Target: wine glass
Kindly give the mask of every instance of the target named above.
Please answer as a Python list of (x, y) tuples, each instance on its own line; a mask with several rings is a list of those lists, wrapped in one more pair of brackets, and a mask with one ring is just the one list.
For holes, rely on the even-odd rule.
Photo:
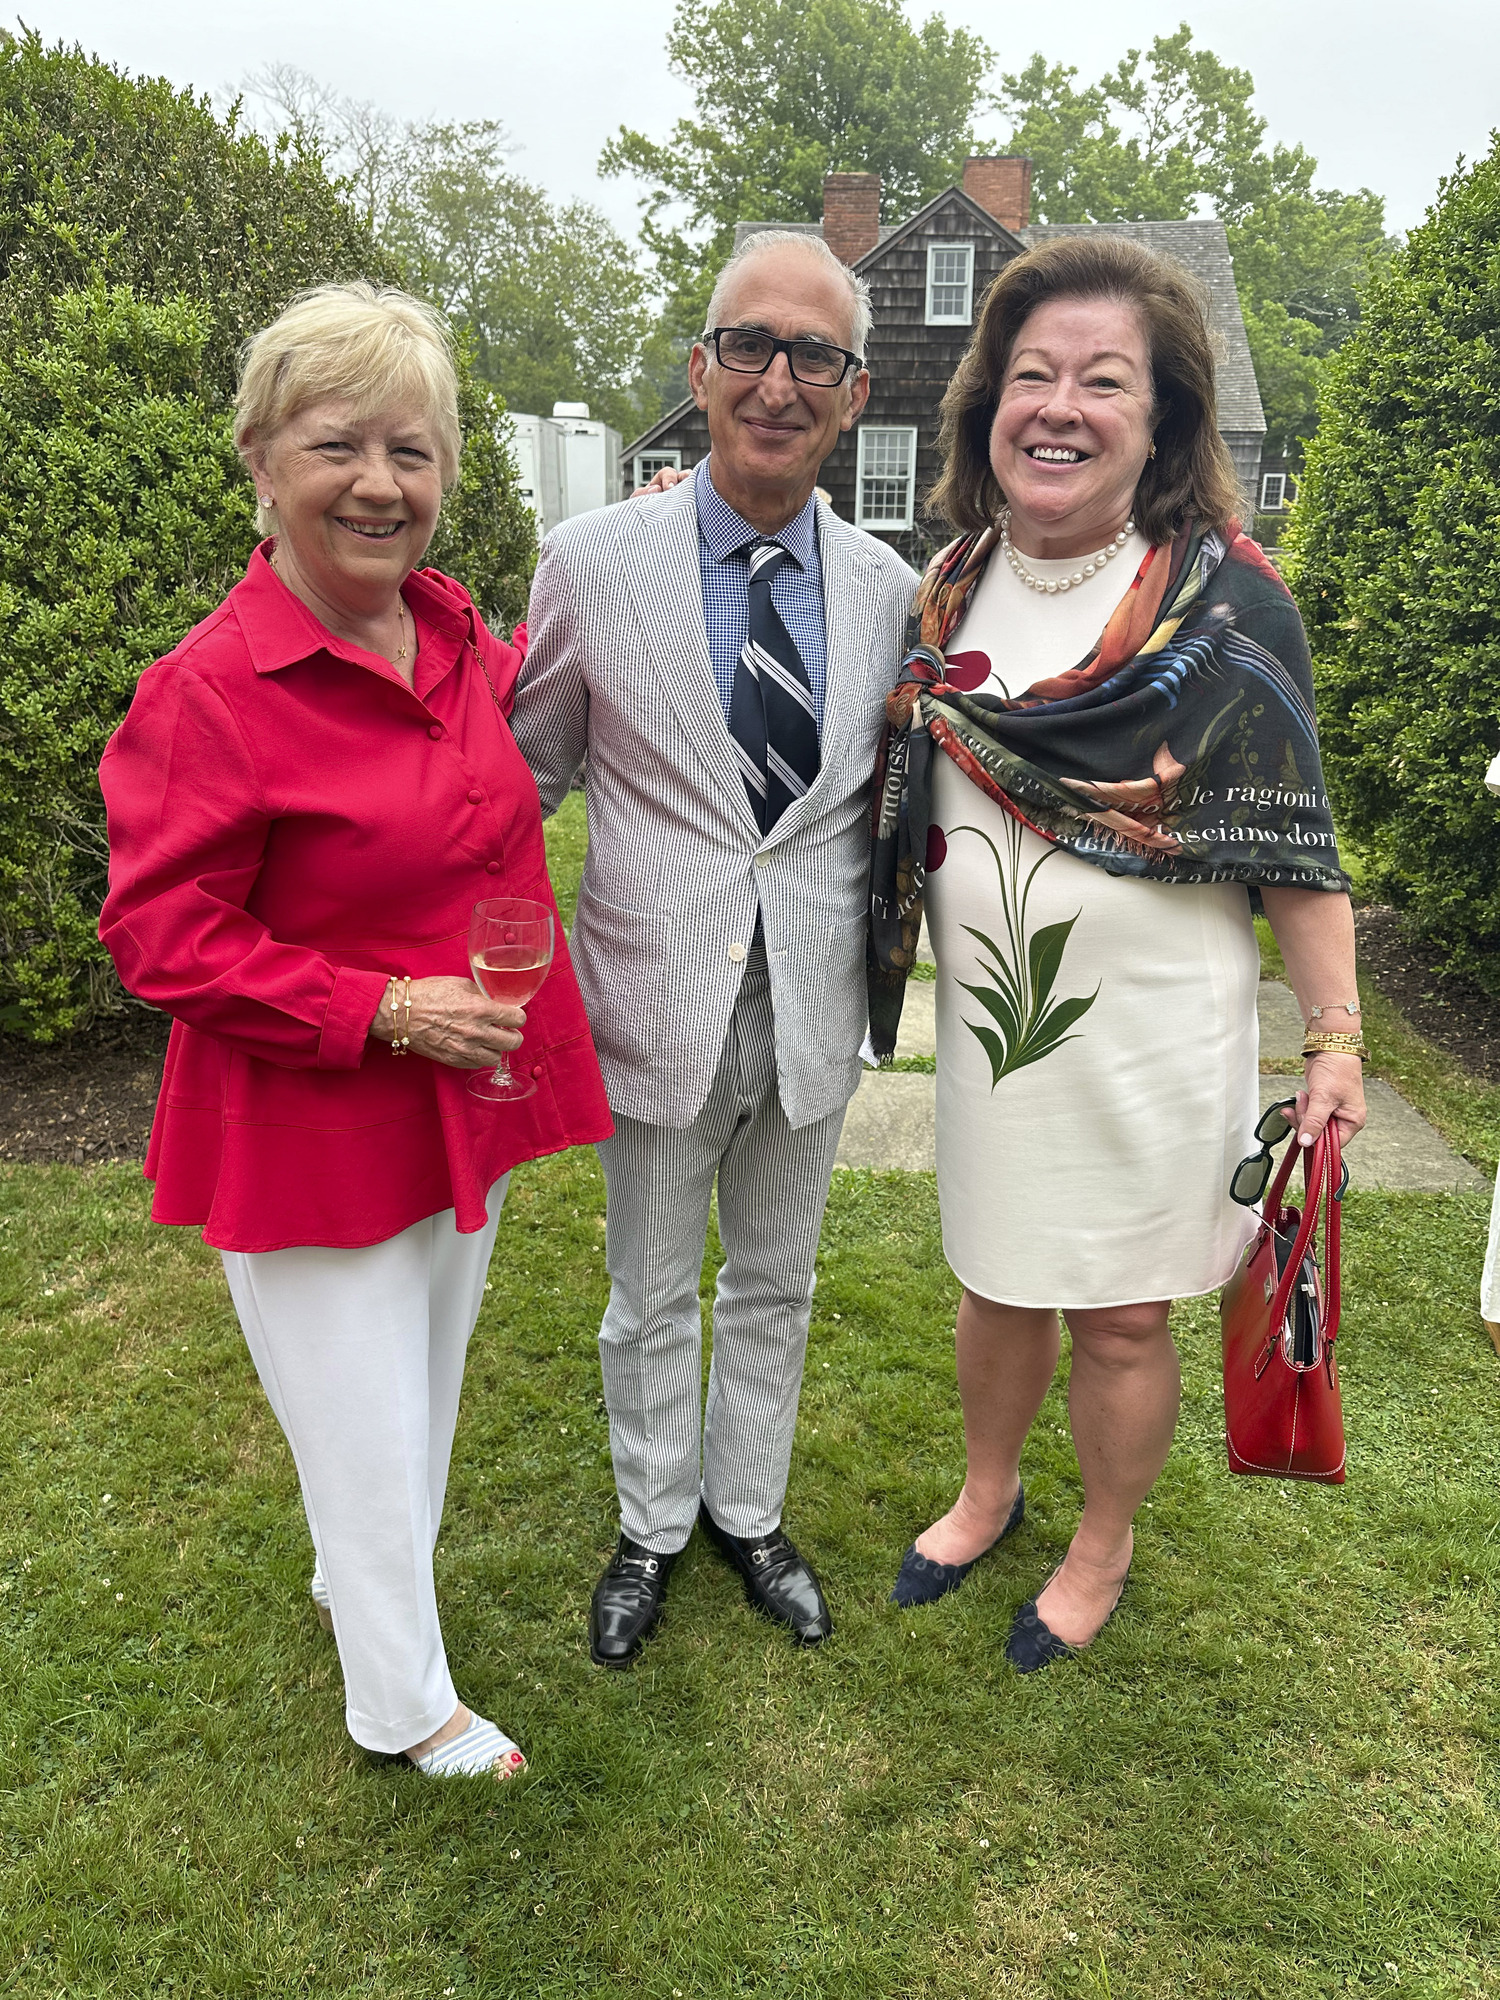
[[(468, 931), (469, 958), (474, 980), (488, 997), (512, 1005), (524, 1006), (540, 988), (547, 975), (554, 953), (554, 915), (549, 906), (526, 898), (498, 897), (481, 900), (474, 907)], [(531, 1077), (514, 1075), (504, 1054), (493, 1071), (472, 1072), (467, 1081), (468, 1093), (487, 1101), (514, 1102), (533, 1095), (537, 1086)]]

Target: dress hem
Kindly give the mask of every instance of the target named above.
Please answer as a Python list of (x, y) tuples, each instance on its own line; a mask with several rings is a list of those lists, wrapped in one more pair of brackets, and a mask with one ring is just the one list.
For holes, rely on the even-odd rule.
[(1122, 1306), (1155, 1303), (1164, 1299), (1169, 1303), (1205, 1296), (1221, 1290), (1230, 1282), (1243, 1257), (1242, 1248), (1236, 1255), (1224, 1276), (1207, 1284), (1195, 1284), (1178, 1289), (1165, 1289), (1145, 1297), (1131, 1297), (1100, 1301), (1066, 1303), (1053, 1299), (1044, 1302), (994, 1298), (991, 1294), (969, 1284), (950, 1262), (950, 1268), (964, 1289), (988, 1303), (1029, 1310), (1054, 1310), (1060, 1313), (1111, 1310)]

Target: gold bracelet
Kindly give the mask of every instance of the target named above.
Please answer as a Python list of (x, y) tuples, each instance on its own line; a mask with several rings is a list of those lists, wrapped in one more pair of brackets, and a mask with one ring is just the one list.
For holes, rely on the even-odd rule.
[(1355, 1055), (1363, 1062), (1369, 1061), (1367, 1047), (1362, 1033), (1335, 1033), (1308, 1034), (1305, 1038), (1301, 1053), (1305, 1057), (1321, 1053), (1334, 1053)]
[(1310, 1011), (1309, 1022), (1322, 1018), (1325, 1013), (1343, 1010), (1351, 1017), (1361, 1014), (1362, 1009), (1357, 1000), (1322, 1004), (1312, 1007)]
[[(390, 1008), (392, 1033), (391, 1046), (393, 1056), (403, 1056), (410, 1051), (411, 977), (404, 975), (391, 975), (389, 982)], [(398, 998), (397, 987), (402, 984), (405, 990), (404, 1001), (405, 1011), (404, 1034), (398, 1027), (398, 1008), (402, 1003)]]

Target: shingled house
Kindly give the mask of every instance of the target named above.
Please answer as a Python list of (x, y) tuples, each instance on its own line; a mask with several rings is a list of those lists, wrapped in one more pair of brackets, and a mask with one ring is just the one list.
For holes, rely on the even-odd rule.
[[(967, 344), (979, 303), (1000, 268), (1032, 243), (1058, 234), (1117, 234), (1171, 254), (1191, 269), (1207, 289), (1221, 346), (1218, 380), (1220, 424), (1246, 494), (1248, 520), (1254, 512), (1265, 425), (1223, 225), (1218, 220), (1066, 225), (1030, 225), (1030, 160), (1005, 156), (969, 159), (961, 185), (944, 190), (901, 225), (881, 226), (879, 175), (835, 174), (826, 177), (822, 224), (740, 223), (735, 247), (760, 229), (793, 228), (818, 235), (870, 285), (874, 315), (868, 358), (873, 388), (864, 415), (825, 463), (821, 477), (839, 515), (888, 540), (919, 568), (945, 531), (923, 514), (923, 497), (938, 476), (937, 428), (940, 397)], [(644, 482), (662, 465), (693, 467), (709, 450), (706, 420), (690, 399), (675, 408), (624, 449), (627, 486)]]

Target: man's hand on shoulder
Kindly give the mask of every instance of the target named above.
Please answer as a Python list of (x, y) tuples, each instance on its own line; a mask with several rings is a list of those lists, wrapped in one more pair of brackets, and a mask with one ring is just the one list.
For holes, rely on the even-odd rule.
[(644, 497), (669, 491), (679, 483), (693, 476), (691, 471), (664, 466), (656, 472), (648, 483), (636, 489), (631, 497)]

